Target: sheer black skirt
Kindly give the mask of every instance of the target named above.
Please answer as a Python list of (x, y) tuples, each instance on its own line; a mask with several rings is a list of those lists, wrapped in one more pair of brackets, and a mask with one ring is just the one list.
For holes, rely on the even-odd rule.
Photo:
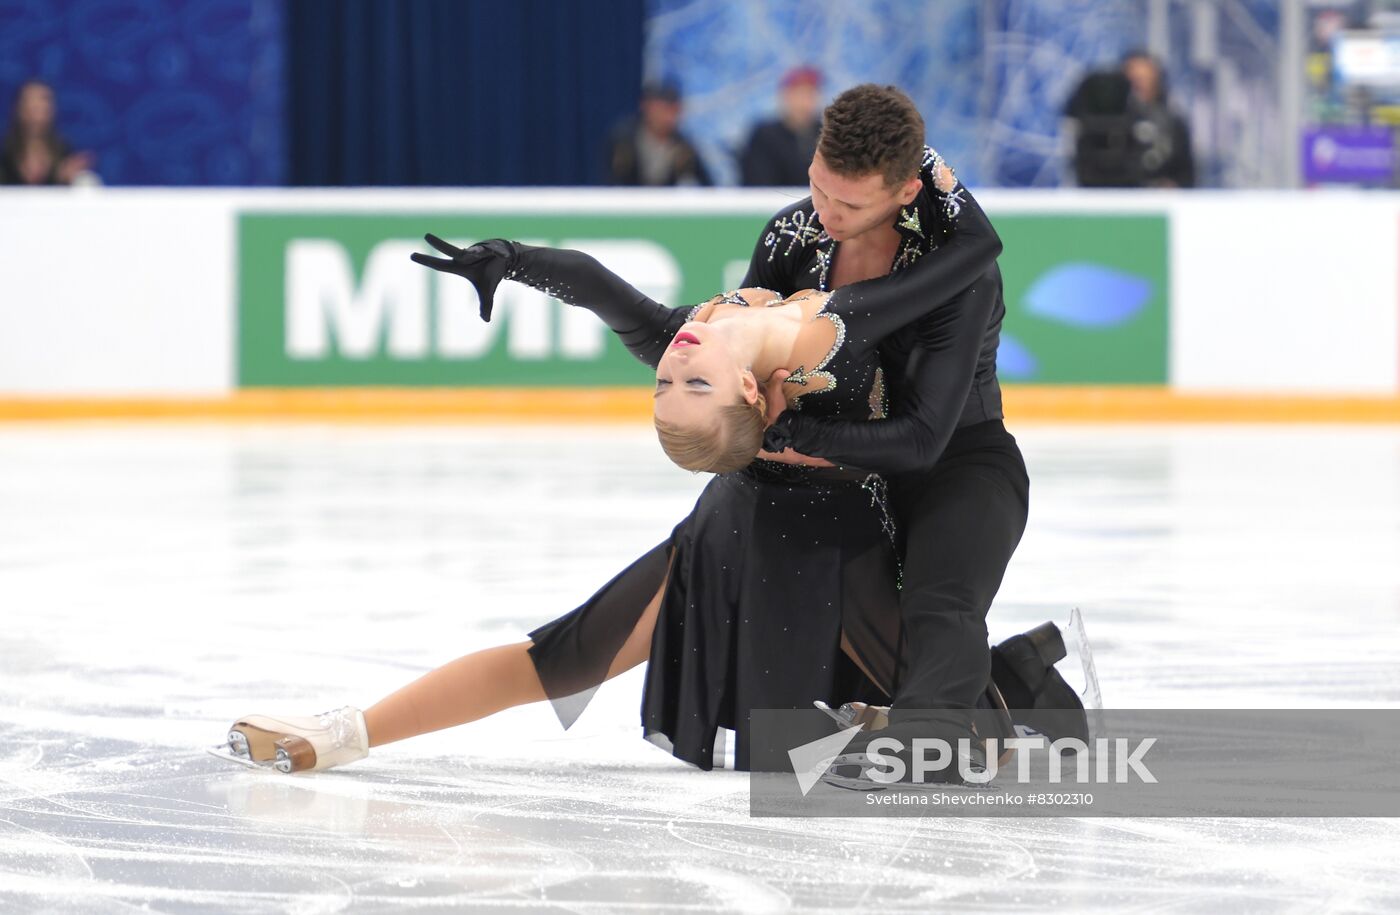
[(631, 564), (578, 609), (531, 632), (531, 658), (565, 728), (578, 717), (651, 599), (665, 586), (652, 639), (641, 712), (645, 736), (701, 769), (712, 768), (718, 728), (736, 731), (735, 767), (749, 768), (749, 712), (755, 708), (809, 708), (815, 699), (836, 703), (858, 699), (887, 701), (897, 684), (900, 632), (898, 566), (881, 479), (759, 462), (743, 472), (716, 476), (702, 493), (692, 513), (675, 528), (670, 538)]

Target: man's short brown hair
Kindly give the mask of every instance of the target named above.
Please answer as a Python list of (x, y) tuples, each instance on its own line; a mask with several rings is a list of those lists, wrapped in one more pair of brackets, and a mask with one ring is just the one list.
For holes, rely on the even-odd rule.
[(825, 109), (817, 149), (827, 166), (842, 177), (861, 177), (875, 173), (883, 175), (887, 187), (897, 186), (915, 176), (921, 165), (925, 141), (925, 124), (913, 102), (898, 87), (861, 84), (843, 92)]

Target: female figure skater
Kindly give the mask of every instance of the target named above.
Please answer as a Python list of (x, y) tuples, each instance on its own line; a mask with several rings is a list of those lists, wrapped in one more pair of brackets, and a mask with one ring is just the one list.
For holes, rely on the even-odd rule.
[[(716, 476), (669, 539), (632, 564), (577, 610), (532, 632), (527, 641), (476, 652), (438, 668), (362, 712), (349, 707), (314, 718), (247, 717), (233, 724), (228, 740), (232, 753), (288, 771), (325, 768), (362, 758), (371, 747), (478, 719), (508, 707), (550, 698), (564, 726), (570, 726), (600, 682), (648, 661), (642, 714), (645, 736), (702, 769), (711, 768), (717, 728), (736, 730), (736, 767), (749, 768), (749, 709), (809, 707), (812, 702), (890, 696), (898, 679), (900, 626), (895, 542), (880, 480), (863, 471), (798, 467), (752, 460), (763, 430), (760, 380), (783, 379), (787, 401), (810, 415), (868, 419), (877, 390), (877, 347), (883, 338), (952, 296), (991, 265), (1001, 245), (977, 203), (963, 192), (958, 232), (938, 253), (894, 277), (781, 298), (763, 289), (738, 290), (689, 309), (669, 309), (650, 300), (585, 254), (492, 240), (461, 251), (429, 235), (428, 241), (448, 258), (413, 255), (420, 264), (461, 274), (478, 288), (484, 317), (489, 319), (495, 287), (506, 277), (596, 312), (639, 358), (657, 368), (658, 431), (674, 424), (686, 439), (672, 454), (682, 465), (745, 469)], [(936, 179), (931, 171), (912, 183), (911, 196)], [(956, 191), (949, 173), (940, 191)], [(741, 423), (724, 411), (746, 413)]]

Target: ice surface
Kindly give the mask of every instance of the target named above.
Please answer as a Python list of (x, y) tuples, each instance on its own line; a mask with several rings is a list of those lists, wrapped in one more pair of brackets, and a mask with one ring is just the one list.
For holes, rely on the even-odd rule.
[[(542, 706), (389, 747), (346, 769), (301, 778), (249, 771), (204, 755), (236, 715), (261, 711), (300, 713), (371, 701), (439, 662), (521, 634), (569, 608), (670, 531), (704, 482), (667, 465), (646, 430), (379, 426), (13, 425), (0, 428), (0, 911), (335, 911), (475, 908), (491, 911), (925, 911), (994, 906), (1002, 911), (1393, 911), (1400, 906), (1400, 830), (1394, 820), (749, 819), (745, 774), (689, 770), (639, 737), (637, 671), (605, 686), (571, 732)], [(1082, 607), (1107, 707), (1394, 707), (1400, 700), (1400, 428), (1184, 427), (1018, 429), (1033, 476), (1031, 524), (989, 622), (996, 638)]]

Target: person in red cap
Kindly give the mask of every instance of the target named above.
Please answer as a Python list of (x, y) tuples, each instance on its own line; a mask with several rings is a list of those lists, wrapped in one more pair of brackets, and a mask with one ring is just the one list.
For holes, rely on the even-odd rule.
[(778, 118), (758, 123), (752, 130), (741, 157), (741, 183), (746, 186), (805, 186), (808, 182), (808, 167), (812, 161), (821, 124), (820, 116), (822, 75), (818, 69), (804, 66), (792, 69), (785, 74), (780, 85)]

